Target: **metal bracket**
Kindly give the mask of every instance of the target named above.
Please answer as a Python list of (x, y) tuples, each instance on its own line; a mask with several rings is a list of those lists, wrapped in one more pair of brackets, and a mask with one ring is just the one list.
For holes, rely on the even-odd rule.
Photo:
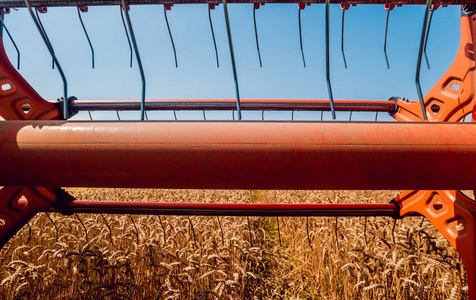
[[(427, 113), (428, 121), (449, 122), (457, 122), (463, 118), (473, 110), (474, 101), (476, 98), (476, 81), (474, 45), (476, 41), (476, 20), (472, 17), (461, 17), (461, 41), (459, 50), (453, 63), (447, 71), (424, 97), (424, 103)], [(403, 100), (397, 100), (398, 110), (394, 116), (397, 121), (424, 121), (420, 104), (418, 101), (407, 102)]]
[(0, 116), (6, 120), (56, 120), (61, 119), (61, 114), (55, 104), (47, 101), (42, 98), (13, 67), (8, 58), (5, 51), (3, 41), (3, 27), (0, 23)]
[[(468, 292), (470, 300), (476, 299), (476, 260), (474, 254), (476, 247), (476, 202), (459, 191), (453, 190), (405, 190), (394, 199), (401, 205), (400, 216), (404, 216), (413, 213), (418, 213), (426, 217), (445, 237), (458, 252), (464, 263), (468, 280)], [(474, 47), (476, 40), (476, 22), (474, 17), (462, 16), (461, 21), (461, 42), (459, 50), (453, 64), (428, 93), (424, 98), (424, 102), (429, 122), (458, 122), (473, 110), (476, 98), (476, 81)], [(422, 111), (419, 102), (410, 102), (400, 98), (397, 102), (398, 108), (393, 117), (399, 121), (423, 121)], [(473, 113), (473, 122), (476, 120)]]
[(408, 214), (414, 213), (418, 213), (426, 217), (443, 235), (458, 252), (464, 263), (467, 275), (469, 299), (472, 300), (476, 299), (476, 258), (474, 254), (474, 249), (476, 249), (476, 239), (475, 235), (476, 225), (476, 202), (459, 191), (440, 190), (438, 191), (433, 190), (424, 191), (404, 191), (396, 197), (395, 201), (401, 205), (400, 214), (402, 217)]
[(33, 217), (39, 212), (51, 208), (55, 206), (59, 208), (66, 206), (68, 202), (75, 199), (61, 188), (43, 188), (39, 187), (35, 188), (23, 187), (3, 187), (0, 191), (0, 249)]

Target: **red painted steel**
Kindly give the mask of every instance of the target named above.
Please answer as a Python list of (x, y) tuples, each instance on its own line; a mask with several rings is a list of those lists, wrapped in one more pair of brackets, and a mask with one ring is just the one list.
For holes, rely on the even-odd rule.
[[(146, 110), (236, 110), (236, 99), (166, 99), (156, 100), (148, 99), (146, 102)], [(320, 111), (330, 111), (330, 102), (327, 100), (304, 100), (244, 99), (240, 99), (241, 110), (297, 110)], [(141, 100), (135, 99), (130, 100), (73, 100), (70, 105), (72, 111), (97, 110), (140, 110), (140, 106)], [(374, 101), (368, 100), (334, 100), (335, 111), (362, 111), (385, 112), (392, 113), (396, 111), (396, 102), (378, 100)]]
[[(0, 185), (95, 187), (249, 189), (437, 189), (473, 189), (476, 185), (476, 169), (467, 167), (476, 164), (476, 124), (417, 123), (275, 122), (112, 122), (8, 121), (0, 125)], [(437, 168), (438, 172), (428, 171)]]
[[(97, 5), (121, 5), (121, 0), (30, 0), (32, 7), (45, 6), (53, 7), (56, 6), (69, 6), (88, 5), (92, 6)], [(349, 3), (350, 4), (382, 4), (405, 5), (422, 5), (426, 4), (426, 0), (330, 0), (330, 3), (335, 4)], [(223, 3), (219, 0), (154, 0), (127, 0), (128, 4), (132, 5), (141, 4), (206, 4), (208, 3), (217, 4)], [(259, 3), (303, 3), (307, 4), (316, 3), (325, 3), (325, 0), (308, 0), (304, 1), (300, 0), (260, 0)], [(441, 5), (467, 5), (474, 4), (474, 0), (433, 0), (431, 3)], [(2, 0), (2, 4), (6, 7), (24, 7), (25, 5), (24, 0)], [(255, 1), (247, 0), (228, 0), (227, 3), (255, 3)]]
[(65, 212), (72, 213), (89, 213), (138, 214), (182, 215), (232, 216), (383, 216), (398, 217), (398, 207), (395, 203), (385, 204), (301, 204), (247, 203), (170, 203), (148, 202), (128, 202), (106, 201), (92, 201), (72, 200), (65, 209)]

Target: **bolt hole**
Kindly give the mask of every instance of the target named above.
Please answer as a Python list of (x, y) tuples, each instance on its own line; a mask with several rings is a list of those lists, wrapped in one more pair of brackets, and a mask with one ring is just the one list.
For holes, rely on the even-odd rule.
[(460, 85), (456, 84), (452, 84), (450, 88), (454, 90), (455, 91), (459, 91), (460, 89)]
[(1, 88), (3, 91), (7, 91), (11, 89), (11, 85), (9, 84), (3, 84), (1, 87)]
[(437, 211), (443, 208), (443, 205), (441, 201), (437, 199), (437, 200), (434, 202), (433, 207), (435, 210), (436, 211)]
[(18, 200), (18, 204), (23, 207), (26, 207), (28, 204), (28, 199), (24, 196), (20, 197)]
[(431, 107), (431, 110), (435, 115), (439, 113), (438, 112), (440, 111), (440, 106), (435, 104), (434, 103)]
[(27, 103), (26, 103), (21, 106), (23, 107), (21, 107), (24, 113), (27, 114), (30, 112), (31, 108), (31, 104)]
[(464, 230), (464, 226), (463, 223), (458, 223), (460, 224), (455, 225), (455, 228), (458, 232)]

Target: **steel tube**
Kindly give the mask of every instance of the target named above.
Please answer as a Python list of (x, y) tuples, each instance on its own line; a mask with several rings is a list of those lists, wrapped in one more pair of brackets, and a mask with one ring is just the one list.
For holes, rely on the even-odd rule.
[(70, 202), (65, 210), (69, 213), (100, 213), (123, 214), (145, 214), (168, 215), (195, 215), (218, 216), (381, 216), (398, 217), (398, 208), (394, 203), (386, 204), (281, 204), (261, 203), (257, 204), (239, 203), (169, 203), (147, 202), (128, 202), (106, 201), (93, 201), (75, 200)]
[(452, 123), (399, 123), (291, 122), (72, 122), (59, 121), (0, 121), (0, 186), (118, 187), (143, 188), (257, 189), (415, 189), (438, 190), (474, 189), (476, 185), (476, 169), (470, 167), (476, 164), (476, 124)]
[[(268, 111), (273, 110), (330, 111), (330, 102), (327, 100), (263, 100), (241, 99), (241, 110), (264, 110)], [(154, 100), (148, 99), (145, 104), (146, 110), (236, 110), (236, 100), (224, 99), (208, 100), (210, 99), (186, 100)], [(70, 105), (73, 111), (104, 110), (140, 110), (140, 100), (134, 99), (132, 100), (73, 100)], [(396, 111), (396, 105), (395, 101), (345, 100), (334, 100), (335, 111), (355, 111), (390, 112)]]
[[(77, 6), (112, 5), (120, 5), (122, 0), (30, 0), (32, 6), (36, 7), (45, 6), (49, 7), (62, 6)], [(406, 5), (410, 4), (415, 5), (422, 5), (426, 4), (426, 0), (344, 0), (330, 0), (330, 4), (379, 4), (402, 5)], [(207, 3), (216, 4), (222, 3), (220, 0), (211, 0), (209, 1), (199, 0), (128, 0), (128, 5), (145, 4), (209, 4)], [(441, 5), (469, 5), (474, 4), (474, 0), (435, 0), (432, 4)], [(262, 3), (315, 3), (325, 3), (325, 0), (311, 0), (307, 1), (283, 0), (264, 0), (259, 2)], [(2, 0), (1, 3), (2, 7), (24, 7), (25, 5), (24, 0)], [(228, 0), (227, 3), (255, 3), (254, 1), (246, 0)]]

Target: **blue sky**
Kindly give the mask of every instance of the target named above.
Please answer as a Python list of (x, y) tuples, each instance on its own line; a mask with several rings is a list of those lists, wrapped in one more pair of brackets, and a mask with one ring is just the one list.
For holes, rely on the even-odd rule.
[[(260, 68), (256, 48), (252, 15), (253, 4), (228, 4), (241, 97), (257, 99), (328, 99), (325, 77), (325, 5), (319, 4), (308, 6), (302, 11), (302, 35), (307, 67), (303, 68), (299, 44), (297, 4), (266, 4), (256, 12), (263, 68)], [(130, 14), (142, 59), (147, 82), (146, 99), (174, 99), (191, 98), (198, 99), (235, 98), (234, 86), (222, 4), (212, 11), (212, 15), (221, 68), (216, 67), (214, 48), (209, 26), (207, 5), (176, 5), (167, 13), (177, 52), (179, 68), (175, 68), (173, 53), (164, 18), (162, 5), (132, 6)], [(383, 5), (358, 5), (346, 11), (345, 26), (345, 45), (348, 69), (344, 68), (340, 47), (342, 12), (339, 5), (331, 5), (331, 74), (334, 99), (364, 100), (385, 100), (392, 96), (403, 96), (412, 100), (418, 100), (414, 83), (417, 58), (425, 6), (409, 5), (395, 8), (390, 15), (388, 42), (387, 46), (390, 67), (387, 71), (383, 49), (386, 14)], [(141, 79), (134, 57), (133, 68), (129, 68), (129, 49), (121, 20), (119, 7), (89, 7), (89, 12), (81, 14), (96, 52), (96, 67), (92, 70), (90, 49), (81, 27), (75, 7), (65, 8), (49, 8), (48, 13), (40, 16), (68, 80), (69, 94), (81, 99), (138, 99), (141, 95)], [(58, 72), (51, 69), (51, 58), (26, 9), (22, 8), (7, 15), (5, 21), (21, 52), (21, 73), (45, 99), (55, 99), (62, 96), (62, 82)], [(428, 45), (431, 70), (423, 63), (421, 79), (423, 92), (427, 92), (452, 63), (458, 48), (460, 37), (460, 6), (437, 9), (434, 15)], [(16, 53), (5, 35), (7, 53), (12, 61), (16, 62)]]

